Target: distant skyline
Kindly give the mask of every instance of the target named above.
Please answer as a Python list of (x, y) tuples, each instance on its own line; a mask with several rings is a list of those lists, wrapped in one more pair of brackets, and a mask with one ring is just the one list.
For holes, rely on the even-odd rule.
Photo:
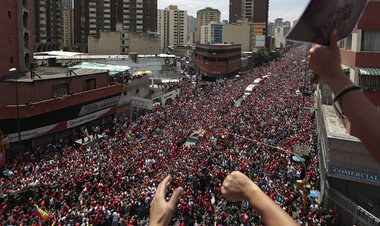
[[(221, 20), (229, 20), (229, 0), (190, 0), (192, 1), (184, 0), (158, 0), (158, 9), (163, 9), (171, 5), (177, 5), (179, 9), (188, 11), (188, 15), (196, 16), (197, 11), (206, 7), (211, 7), (220, 10), (221, 14)], [(309, 0), (269, 0), (269, 22), (273, 22), (277, 18), (282, 18), (286, 21), (290, 21), (292, 23), (300, 17)]]

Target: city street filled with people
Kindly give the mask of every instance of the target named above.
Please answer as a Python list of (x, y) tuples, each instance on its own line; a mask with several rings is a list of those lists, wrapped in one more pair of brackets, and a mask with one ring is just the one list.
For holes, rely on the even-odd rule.
[[(149, 210), (157, 186), (168, 173), (173, 177), (168, 193), (169, 197), (175, 187), (182, 186), (184, 191), (170, 224), (177, 225), (261, 225), (262, 221), (258, 213), (246, 201), (235, 203), (226, 201), (221, 194), (221, 186), (224, 179), (231, 171), (239, 170), (255, 182), (264, 192), (301, 225), (327, 225), (338, 224), (339, 216), (332, 210), (324, 210), (314, 198), (308, 196), (306, 210), (304, 206), (303, 191), (298, 190), (296, 181), (305, 179), (311, 190), (319, 190), (318, 149), (316, 141), (314, 114), (308, 110), (314, 105), (312, 84), (305, 61), (306, 49), (300, 47), (289, 50), (282, 58), (265, 65), (242, 72), (236, 77), (217, 80), (217, 82), (200, 81), (185, 77), (178, 83), (165, 84), (165, 89), (174, 88), (181, 89), (180, 95), (172, 102), (154, 107), (153, 111), (143, 110), (138, 112), (136, 120), (115, 117), (114, 121), (101, 125), (100, 138), (85, 146), (69, 145), (68, 139), (31, 150), (12, 158), (1, 168), (2, 174), (0, 181), (0, 225), (107, 225), (147, 225), (149, 221)], [(305, 158), (306, 172), (302, 163), (294, 160), (292, 155), (279, 149), (293, 152), (296, 145), (311, 151)], [(244, 93), (245, 88), (256, 79), (265, 77), (262, 84), (258, 85), (238, 108), (235, 103)], [(189, 136), (197, 131), (203, 131), (195, 145), (184, 145)], [(47, 213), (47, 220), (35, 215), (35, 206)]]

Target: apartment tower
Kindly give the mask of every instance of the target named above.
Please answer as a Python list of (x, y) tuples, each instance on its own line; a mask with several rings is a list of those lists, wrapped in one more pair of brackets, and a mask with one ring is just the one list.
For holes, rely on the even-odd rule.
[(63, 36), (63, 47), (66, 49), (73, 49), (74, 45), (74, 11), (73, 7), (72, 2), (71, 0), (64, 0), (62, 6), (62, 26), (63, 32), (62, 30)]
[(112, 31), (121, 30), (129, 32), (139, 32), (150, 31), (155, 32), (157, 27), (157, 0), (74, 0), (75, 9), (74, 10), (75, 32), (74, 33), (76, 45), (80, 46), (82, 51), (87, 51), (87, 37), (90, 35), (94, 35), (99, 36), (99, 31)]
[(221, 14), (219, 10), (218, 9), (214, 9), (210, 7), (205, 7), (207, 8), (197, 11), (197, 42), (200, 42), (201, 38), (201, 31), (202, 25), (208, 25), (211, 21), (220, 22)]
[(33, 17), (34, 25), (34, 48), (35, 52), (47, 51), (54, 50), (58, 50), (62, 48), (62, 1), (52, 0), (35, 0), (34, 3)]
[(187, 12), (186, 10), (182, 10), (178, 9), (178, 7), (174, 5), (169, 5), (166, 9), (162, 10), (158, 10), (157, 22), (158, 31), (161, 35), (161, 44), (160, 49), (161, 51), (165, 50), (169, 46), (183, 46), (187, 44), (188, 21)]
[(243, 20), (248, 19), (248, 21), (253, 22), (263, 22), (268, 23), (268, 18), (269, 0), (230, 0), (229, 11), (229, 23), (235, 23), (239, 20)]

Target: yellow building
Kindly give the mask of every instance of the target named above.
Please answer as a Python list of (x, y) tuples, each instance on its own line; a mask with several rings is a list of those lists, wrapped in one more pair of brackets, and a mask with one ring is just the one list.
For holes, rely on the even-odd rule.
[[(252, 36), (253, 44), (253, 48), (258, 48), (265, 47), (266, 26), (266, 23), (264, 22), (251, 22), (247, 19), (245, 19), (244, 23), (251, 25), (253, 29)], [(264, 42), (263, 44), (263, 40), (264, 38)]]
[(218, 9), (214, 9), (210, 7), (206, 7), (205, 9), (199, 10), (197, 12), (197, 42), (200, 42), (201, 36), (201, 29), (202, 25), (208, 25), (211, 21), (220, 22), (221, 14), (219, 10)]

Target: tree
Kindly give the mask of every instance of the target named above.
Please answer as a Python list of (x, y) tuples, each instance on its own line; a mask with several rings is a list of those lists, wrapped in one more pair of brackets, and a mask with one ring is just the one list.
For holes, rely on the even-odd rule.
[(258, 66), (269, 63), (270, 59), (271, 60), (269, 55), (266, 49), (267, 48), (261, 48), (257, 51), (255, 61), (255, 65)]

